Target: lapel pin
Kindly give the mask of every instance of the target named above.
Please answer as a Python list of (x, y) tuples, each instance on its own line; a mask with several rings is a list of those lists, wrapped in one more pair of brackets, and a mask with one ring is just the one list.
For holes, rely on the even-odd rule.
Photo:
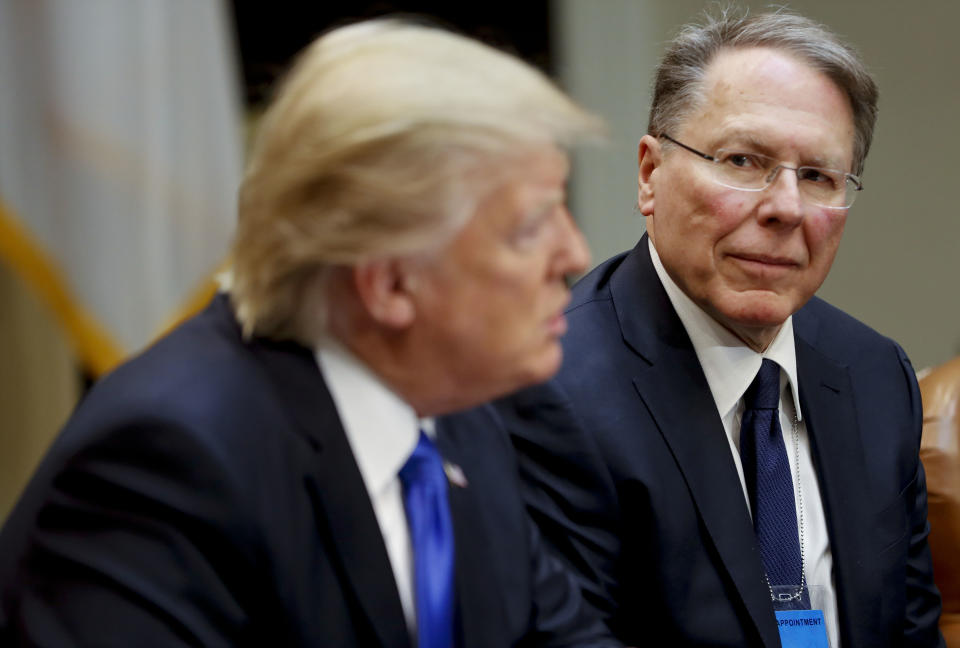
[(444, 461), (443, 468), (449, 483), (460, 488), (464, 488), (468, 487), (468, 481), (462, 469), (457, 465), (447, 461)]

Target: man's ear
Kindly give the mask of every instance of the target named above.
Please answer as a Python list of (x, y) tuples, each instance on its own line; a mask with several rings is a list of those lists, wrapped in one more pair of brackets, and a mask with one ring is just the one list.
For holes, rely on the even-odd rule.
[(659, 140), (649, 134), (642, 137), (638, 146), (638, 205), (641, 212), (644, 216), (651, 216), (654, 212), (654, 190), (652, 180), (654, 175), (661, 163), (661, 149)]
[(412, 271), (409, 266), (396, 259), (380, 259), (366, 262), (353, 267), (353, 282), (357, 293), (369, 316), (378, 323), (389, 328), (402, 329), (409, 327), (414, 322), (416, 310), (411, 290), (412, 277), (406, 276)]

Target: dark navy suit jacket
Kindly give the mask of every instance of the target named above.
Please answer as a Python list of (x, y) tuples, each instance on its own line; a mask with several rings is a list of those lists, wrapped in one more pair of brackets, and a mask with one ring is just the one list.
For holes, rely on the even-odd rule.
[[(528, 503), (544, 535), (581, 575), (585, 593), (625, 643), (664, 646), (779, 646), (778, 631), (741, 486), (717, 409), (692, 345), (654, 270), (645, 235), (634, 250), (605, 262), (577, 284), (568, 314), (570, 331), (564, 340), (565, 360), (558, 378), (498, 404), (521, 457)], [(815, 297), (794, 316), (800, 399), (822, 495), (834, 565), (841, 641), (844, 648), (929, 647), (942, 645), (937, 626), (940, 607), (927, 546), (926, 487), (918, 453), (922, 414), (914, 373), (902, 350), (893, 342)]]
[[(410, 643), (393, 575), (376, 518), (332, 400), (310, 351), (295, 344), (242, 340), (226, 296), (219, 296), (203, 313), (96, 385), (56, 441), (0, 535), (0, 644), (58, 646), (242, 646), (407, 647)], [(603, 624), (587, 616), (571, 576), (543, 551), (534, 525), (525, 514), (512, 448), (488, 409), (479, 409), (438, 423), (437, 444), (445, 458), (461, 466), (469, 485), (449, 492), (455, 534), (460, 646), (480, 648), (518, 645), (608, 645)]]

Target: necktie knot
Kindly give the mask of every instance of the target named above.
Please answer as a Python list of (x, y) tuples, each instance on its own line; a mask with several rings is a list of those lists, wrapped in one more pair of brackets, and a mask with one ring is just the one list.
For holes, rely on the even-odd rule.
[(780, 366), (768, 359), (763, 359), (760, 370), (747, 390), (744, 395), (745, 408), (749, 410), (766, 409), (777, 409), (779, 405), (780, 379)]
[(443, 469), (442, 459), (436, 447), (426, 434), (421, 431), (417, 445), (399, 473), (399, 478), (404, 488), (409, 489), (412, 484), (432, 483), (445, 486), (445, 475)]

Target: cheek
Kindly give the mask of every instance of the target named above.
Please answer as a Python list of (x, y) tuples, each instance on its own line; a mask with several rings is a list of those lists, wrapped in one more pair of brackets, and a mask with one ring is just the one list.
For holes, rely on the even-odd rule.
[(721, 238), (735, 230), (747, 220), (754, 208), (754, 200), (751, 194), (741, 191), (727, 190), (714, 193), (706, 203), (707, 207), (705, 211), (703, 225), (716, 234), (717, 239)]
[(525, 270), (516, 272), (500, 284), (494, 297), (489, 316), (496, 331), (496, 347), (514, 361), (523, 365), (544, 352), (544, 343), (554, 339), (548, 333), (550, 317), (560, 312), (565, 302), (566, 289), (558, 282), (552, 283), (545, 279), (544, 270), (537, 264), (524, 264)]
[(665, 198), (661, 214), (666, 223), (660, 223), (684, 237), (711, 241), (715, 241), (739, 226), (752, 209), (754, 198), (748, 193), (725, 188), (705, 179), (694, 175), (679, 178), (669, 189), (670, 193)]
[(487, 269), (480, 280), (474, 283), (471, 289), (461, 291), (456, 298), (462, 310), (454, 315), (476, 334), (477, 339), (496, 339), (501, 346), (509, 346), (513, 338), (518, 345), (525, 341), (520, 339), (523, 335), (518, 329), (531, 322), (544, 297), (545, 288), (535, 267), (512, 267), (497, 270)]
[(700, 267), (702, 272), (712, 275), (721, 254), (726, 237), (736, 232), (745, 221), (751, 207), (742, 192), (712, 190), (702, 193), (701, 199), (690, 204), (685, 212), (678, 213), (682, 226), (675, 234), (673, 244), (678, 248), (677, 253), (684, 261), (684, 265), (691, 268)]
[(827, 212), (820, 212), (807, 217), (804, 226), (805, 235), (812, 262), (816, 264), (826, 263), (828, 267), (832, 262), (840, 243), (844, 229), (846, 217), (842, 214)]
[(540, 279), (540, 275), (534, 275), (535, 270), (531, 268), (528, 274), (515, 274), (493, 283), (489, 295), (489, 317), (495, 321), (504, 337), (515, 336), (518, 343), (525, 342), (523, 330), (535, 324), (547, 293), (548, 289)]

